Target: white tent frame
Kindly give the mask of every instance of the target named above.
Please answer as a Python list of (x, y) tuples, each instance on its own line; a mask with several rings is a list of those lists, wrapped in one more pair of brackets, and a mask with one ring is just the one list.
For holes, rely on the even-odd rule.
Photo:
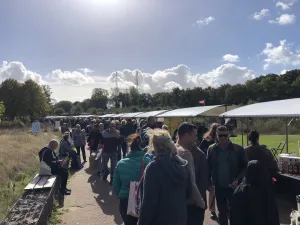
[(154, 110), (156, 111), (152, 111), (139, 114), (134, 117), (137, 118), (142, 118), (155, 117), (159, 115), (168, 111), (170, 110)]
[[(286, 153), (288, 153), (288, 135), (289, 127), (294, 119), (297, 117), (300, 117), (300, 98), (296, 98), (292, 99), (289, 99), (273, 101), (258, 103), (245, 106), (235, 109), (231, 110), (220, 115), (220, 117), (229, 118), (248, 118), (246, 119), (253, 118), (286, 118)], [(275, 109), (273, 108), (277, 108), (279, 112), (275, 113), (271, 111)], [(253, 112), (251, 113), (242, 113), (246, 111)]]

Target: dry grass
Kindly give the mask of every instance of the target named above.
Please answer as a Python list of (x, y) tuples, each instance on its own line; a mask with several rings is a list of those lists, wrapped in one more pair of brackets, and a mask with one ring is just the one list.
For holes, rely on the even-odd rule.
[(52, 139), (56, 136), (52, 133), (41, 133), (36, 136), (28, 132), (17, 130), (1, 130), (0, 133), (0, 222), (5, 215), (7, 211), (23, 192), (23, 188), (25, 187), (39, 167), (39, 163), (38, 154), (39, 150), (48, 143)]

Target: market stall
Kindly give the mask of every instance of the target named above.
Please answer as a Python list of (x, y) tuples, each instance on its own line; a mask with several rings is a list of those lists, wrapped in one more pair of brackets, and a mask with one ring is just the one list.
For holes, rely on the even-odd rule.
[(202, 116), (203, 117), (217, 117), (220, 113), (219, 114), (215, 114), (216, 110), (221, 112), (221, 113), (226, 111), (227, 110), (227, 106), (219, 105), (215, 105), (213, 106), (203, 106), (186, 108), (176, 109), (165, 112), (160, 114), (155, 117), (160, 118), (164, 118), (164, 122), (167, 126), (168, 124), (170, 134), (173, 134), (176, 129), (177, 129), (181, 122), (185, 121), (189, 118), (193, 118)]
[[(270, 149), (276, 159), (278, 155), (278, 164), (280, 171), (280, 176), (279, 178), (281, 182), (277, 182), (281, 185), (281, 189), (291, 193), (296, 194), (300, 192), (300, 182), (298, 182), (300, 179), (300, 157), (296, 156), (296, 154), (289, 154), (289, 144), (288, 131), (292, 121), (296, 118), (300, 118), (300, 98), (291, 99), (274, 101), (253, 104), (238, 108), (224, 113), (220, 115), (220, 117), (231, 118), (242, 118), (246, 119), (251, 118), (284, 118), (286, 122), (286, 133), (285, 142), (286, 154), (278, 154), (278, 150), (282, 151), (283, 149), (279, 147), (275, 149)], [(287, 191), (286, 186), (290, 186)]]

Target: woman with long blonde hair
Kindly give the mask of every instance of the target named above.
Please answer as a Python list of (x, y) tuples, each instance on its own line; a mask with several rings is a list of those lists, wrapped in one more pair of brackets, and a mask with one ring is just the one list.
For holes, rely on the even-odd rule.
[(186, 203), (191, 193), (191, 183), (187, 166), (187, 161), (176, 155), (176, 148), (168, 131), (160, 129), (148, 130), (149, 136), (149, 152), (154, 153), (154, 159), (146, 168), (142, 182), (142, 202), (138, 225), (182, 225), (187, 223), (187, 210)]

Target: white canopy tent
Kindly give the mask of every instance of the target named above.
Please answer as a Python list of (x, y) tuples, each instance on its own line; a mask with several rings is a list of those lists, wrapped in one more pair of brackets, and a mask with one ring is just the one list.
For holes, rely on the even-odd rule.
[(235, 109), (229, 111), (221, 114), (220, 117), (231, 118), (286, 118), (286, 151), (288, 154), (288, 128), (295, 117), (300, 117), (300, 98), (295, 98), (293, 99), (279, 100), (275, 101), (265, 102), (253, 104), (242, 107)]
[(125, 114), (123, 113), (119, 114), (117, 114), (110, 117), (114, 118), (123, 118), (121, 117)]
[(300, 117), (300, 98), (294, 98), (296, 99), (291, 99), (274, 101), (258, 103), (245, 106), (235, 109), (229, 111), (221, 114), (220, 116), (222, 117), (233, 118), (263, 118), (267, 117), (280, 118), (287, 118)]
[(140, 114), (144, 113), (142, 112), (136, 112), (132, 113), (126, 113), (122, 115), (122, 118), (133, 118)]
[(169, 110), (158, 110), (156, 111), (152, 111), (139, 114), (136, 116), (134, 117), (139, 118), (145, 118), (158, 116), (158, 115), (168, 111)]
[(155, 117), (185, 117), (183, 118), (191, 117), (195, 117), (199, 116), (204, 113), (215, 108), (220, 107), (222, 106), (220, 105), (216, 105), (214, 106), (202, 106), (198, 107), (184, 108), (172, 110), (158, 115)]
[(103, 118), (108, 118), (113, 116), (117, 114), (106, 114), (98, 117)]

